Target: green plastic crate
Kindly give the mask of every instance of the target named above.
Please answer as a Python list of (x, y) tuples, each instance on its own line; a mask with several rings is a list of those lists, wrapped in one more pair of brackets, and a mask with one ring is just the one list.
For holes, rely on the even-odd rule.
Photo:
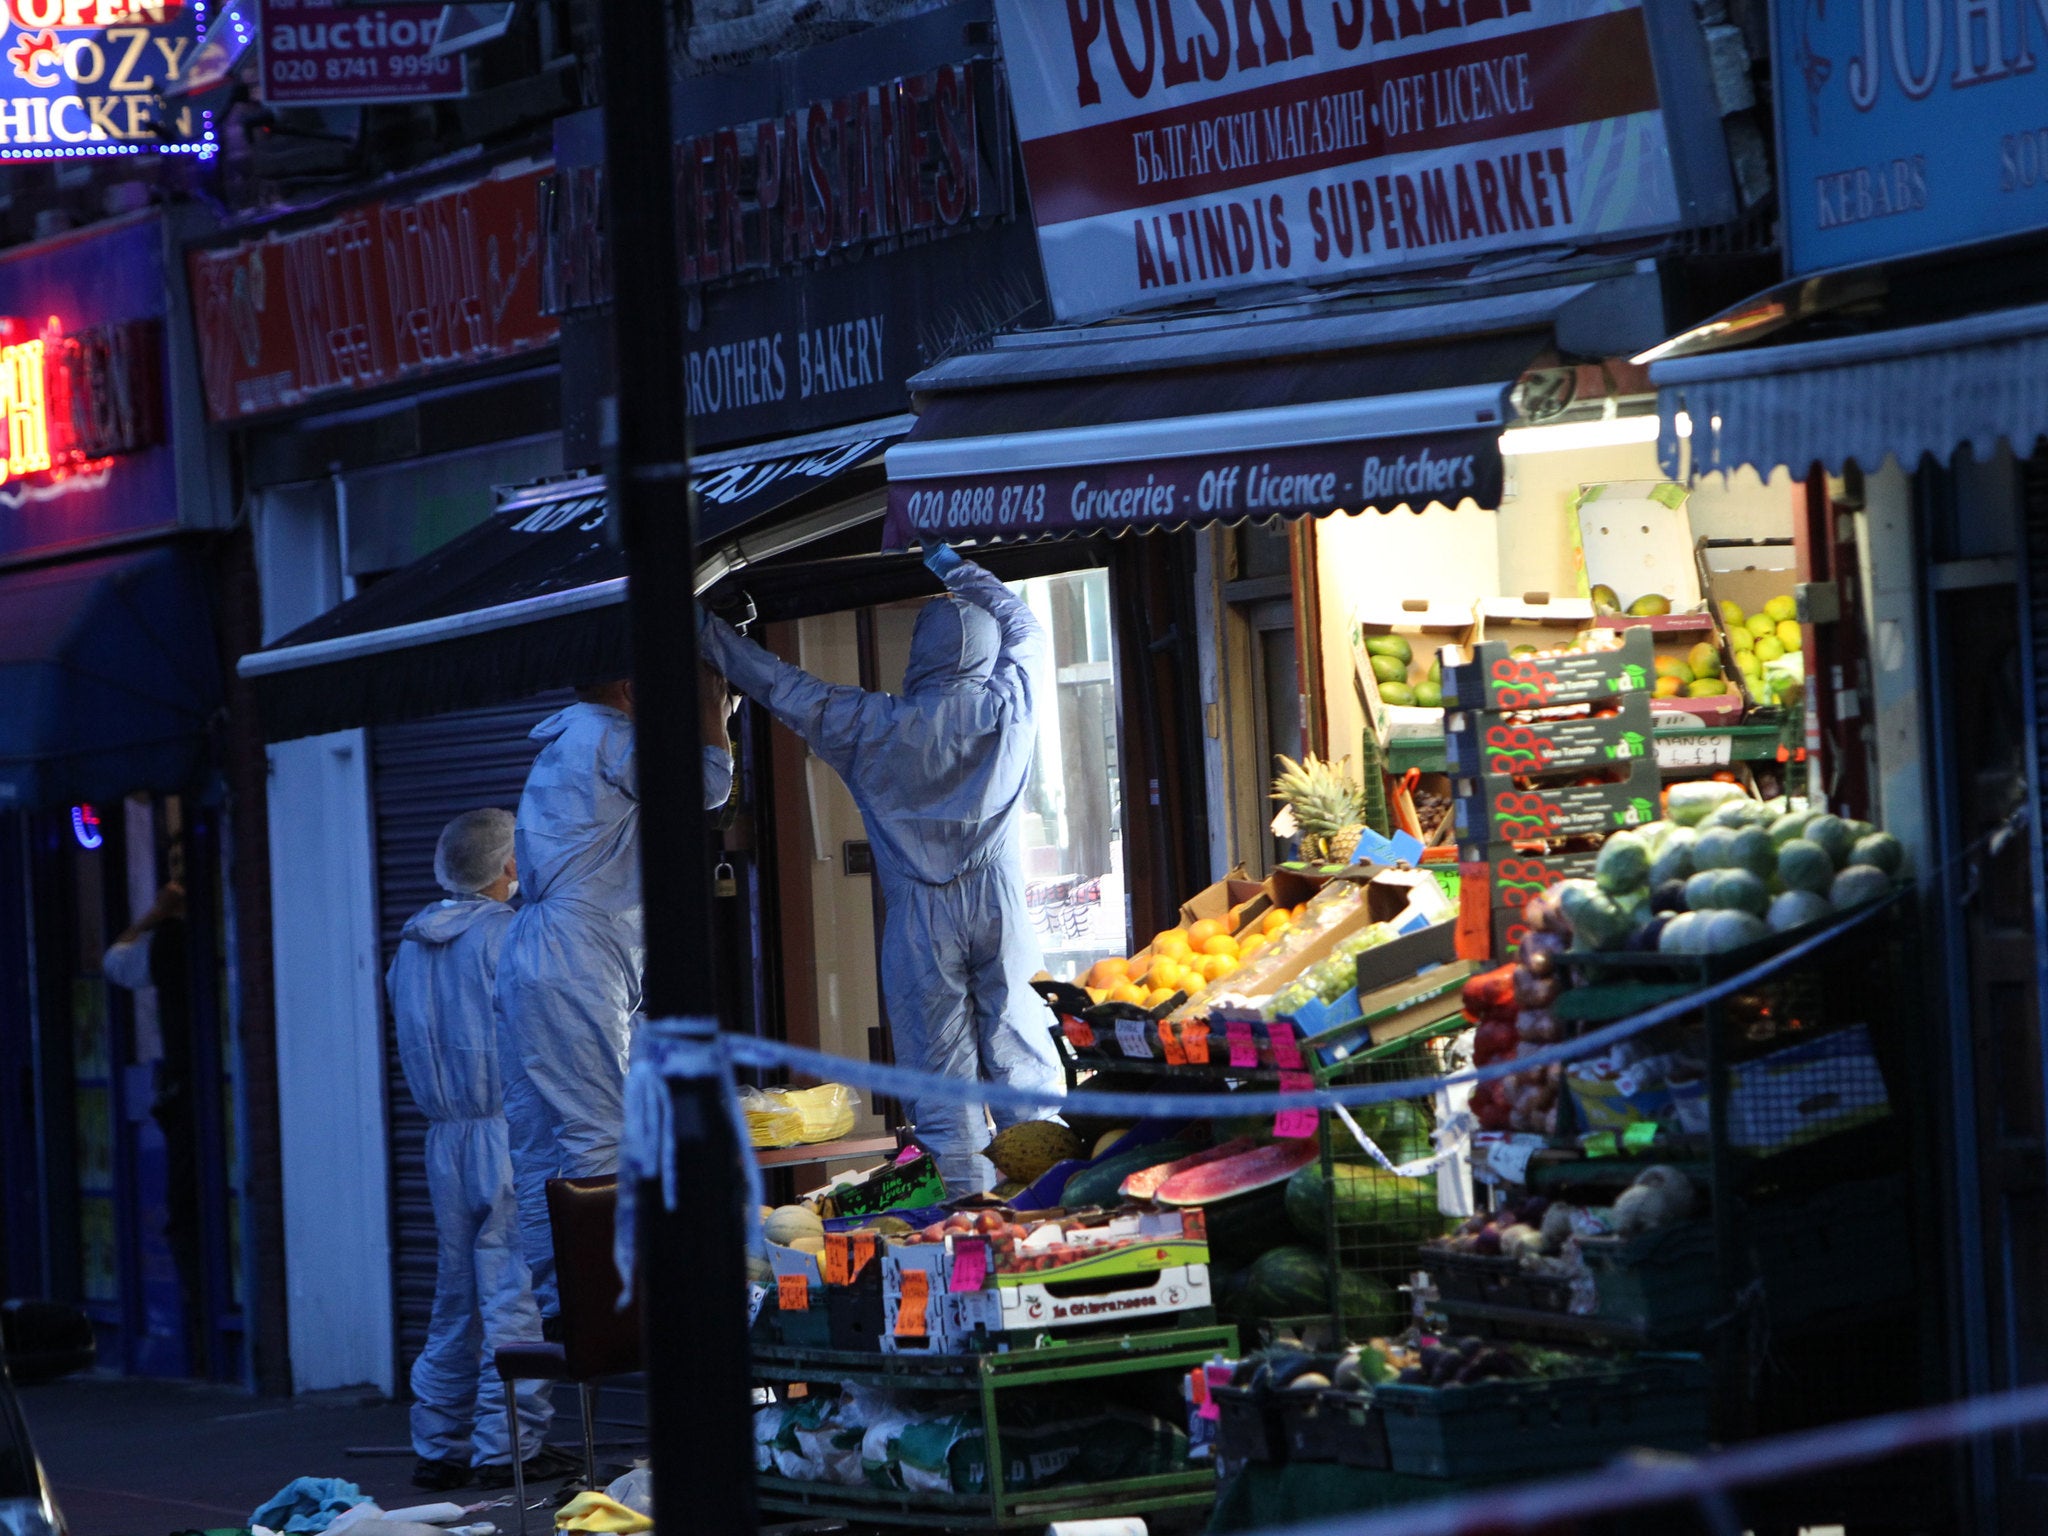
[(1709, 1371), (1697, 1355), (1638, 1355), (1632, 1364), (1594, 1374), (1539, 1380), (1495, 1380), (1448, 1388), (1390, 1384), (1375, 1389), (1373, 1402), (1383, 1410), (1393, 1471), (1436, 1478), (1506, 1478), (1601, 1465), (1633, 1447), (1695, 1453), (1707, 1447), (1709, 1432)]
[(1633, 1236), (1581, 1239), (1580, 1250), (1596, 1284), (1598, 1318), (1654, 1337), (1698, 1333), (1720, 1309), (1712, 1222), (1699, 1219)]

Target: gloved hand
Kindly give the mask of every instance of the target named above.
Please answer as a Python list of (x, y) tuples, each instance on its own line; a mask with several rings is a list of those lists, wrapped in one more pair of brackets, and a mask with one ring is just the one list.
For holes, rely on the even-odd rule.
[(925, 551), (923, 562), (932, 573), (943, 581), (953, 569), (964, 563), (963, 558), (949, 545), (937, 542)]

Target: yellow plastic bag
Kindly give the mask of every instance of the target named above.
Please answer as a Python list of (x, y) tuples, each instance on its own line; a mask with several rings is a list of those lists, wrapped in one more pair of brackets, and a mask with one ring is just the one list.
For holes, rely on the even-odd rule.
[(755, 1147), (772, 1148), (814, 1144), (841, 1139), (853, 1130), (859, 1108), (858, 1095), (844, 1084), (827, 1084), (801, 1089), (780, 1088), (771, 1090), (743, 1089), (741, 1096), (751, 1142)]
[(606, 1536), (629, 1536), (654, 1529), (654, 1521), (600, 1492), (584, 1491), (556, 1510), (555, 1524), (558, 1531), (602, 1533)]

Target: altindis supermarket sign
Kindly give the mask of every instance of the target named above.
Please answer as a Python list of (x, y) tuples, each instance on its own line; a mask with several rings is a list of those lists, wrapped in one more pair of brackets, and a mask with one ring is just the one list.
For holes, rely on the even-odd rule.
[(1024, 161), (1053, 306), (1061, 317), (1087, 317), (1224, 290), (1376, 270), (1449, 265), (1503, 250), (1608, 239), (1669, 229), (1683, 222), (1650, 25), (1637, 0), (1087, 0), (997, 0)]

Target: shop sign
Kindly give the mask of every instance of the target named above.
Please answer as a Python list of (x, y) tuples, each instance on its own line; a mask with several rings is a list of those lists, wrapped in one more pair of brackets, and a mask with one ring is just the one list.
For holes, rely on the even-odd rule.
[(164, 388), (163, 230), (153, 217), (24, 248), (0, 261), (0, 505), (0, 557), (82, 544), (176, 524), (178, 508)]
[(0, 0), (0, 160), (102, 157), (154, 153), (212, 156), (216, 147), (210, 116), (185, 105), (166, 105), (165, 90), (176, 84), (206, 28), (203, 0)]
[(465, 93), (464, 54), (433, 56), (430, 50), (438, 36), (444, 8), (440, 3), (389, 3), (372, 7), (335, 0), (260, 0), (261, 98), (271, 104), (316, 105), (387, 103), (460, 96)]
[(1068, 319), (1232, 289), (1408, 267), (1442, 266), (1533, 245), (1568, 245), (1672, 229), (1682, 213), (1641, 0), (1232, 0), (997, 0), (1032, 205), (1054, 310)]
[(897, 480), (892, 472), (884, 547), (901, 548), (933, 540), (1004, 540), (1093, 531), (1109, 532), (1280, 515), (1289, 517), (1407, 506), (1419, 511), (1434, 502), (1454, 507), (1467, 497), (1484, 506), (1498, 505), (1502, 476), (1497, 427), (1409, 436), (1017, 473)]
[[(912, 374), (1042, 312), (1043, 288), (1031, 234), (1016, 205), (1010, 114), (1000, 72), (989, 59), (960, 59), (962, 30), (991, 18), (986, 0), (973, 0), (806, 51), (762, 68), (688, 82), (673, 99), (678, 275), (690, 294), (684, 377), (694, 442), (701, 448), (810, 431), (904, 411)], [(562, 314), (565, 461), (590, 464), (598, 459), (596, 402), (609, 392), (609, 268), (603, 217), (602, 114), (595, 110), (559, 120), (543, 223), (546, 308)]]
[(1785, 0), (1773, 6), (1783, 213), (1788, 270), (1794, 275), (1949, 246), (2048, 226), (2048, 98), (2040, 68), (2048, 65), (2048, 7), (2036, 0)]
[(215, 421), (232, 421), (312, 404), (538, 350), (556, 342), (557, 321), (540, 310), (538, 196), (545, 168), (521, 163), (454, 187), (354, 206), (315, 225), (279, 230), (228, 247), (193, 250), (188, 257), (194, 314), (209, 414)]

